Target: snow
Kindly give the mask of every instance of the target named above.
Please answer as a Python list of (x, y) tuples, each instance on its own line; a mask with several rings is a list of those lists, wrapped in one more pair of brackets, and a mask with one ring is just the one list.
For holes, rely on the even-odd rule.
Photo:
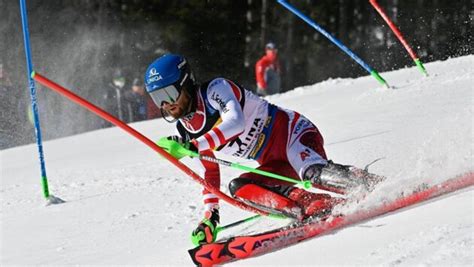
[[(199, 185), (161, 158), (153, 151), (118, 128), (109, 128), (43, 143), (50, 190), (53, 194), (67, 201), (63, 204), (46, 206), (42, 195), (36, 144), (0, 151), (1, 167), (0, 190), (1, 204), (0, 265), (119, 265), (193, 265), (186, 250), (192, 247), (189, 235), (203, 214)], [(430, 76), (425, 77), (414, 67), (381, 74), (395, 89), (382, 88), (371, 76), (352, 79), (334, 79), (267, 98), (271, 102), (300, 112), (315, 122), (324, 136), (328, 156), (337, 162), (363, 167), (375, 159), (383, 158), (370, 167), (370, 171), (388, 177), (361, 206), (375, 205), (383, 198), (391, 198), (422, 183), (434, 184), (473, 170), (473, 100), (474, 54), (445, 61), (425, 64)], [(474, 191), (471, 187), (382, 217), (336, 231), (266, 255), (228, 264), (234, 266), (369, 265), (400, 266), (474, 266), (474, 236), (473, 221)], [(138, 130), (153, 140), (173, 133), (173, 128), (161, 119), (131, 124)], [(251, 214), (222, 203), (221, 216), (224, 225)], [(239, 172), (223, 167), (223, 191), (228, 192), (224, 185)], [(262, 218), (256, 225), (262, 227), (281, 223)], [(256, 165), (246, 160), (232, 159), (243, 164)]]

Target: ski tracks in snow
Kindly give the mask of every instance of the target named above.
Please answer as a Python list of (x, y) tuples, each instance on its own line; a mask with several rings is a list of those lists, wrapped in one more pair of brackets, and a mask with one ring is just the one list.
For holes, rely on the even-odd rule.
[(369, 255), (382, 264), (390, 266), (412, 266), (416, 265), (437, 266), (447, 266), (454, 262), (466, 262), (473, 261), (473, 255), (467, 251), (473, 248), (473, 238), (465, 234), (473, 231), (472, 225), (454, 224), (446, 224), (444, 225), (435, 227), (421, 231), (414, 235), (408, 236), (401, 236), (399, 241), (391, 243), (384, 247), (371, 252)]

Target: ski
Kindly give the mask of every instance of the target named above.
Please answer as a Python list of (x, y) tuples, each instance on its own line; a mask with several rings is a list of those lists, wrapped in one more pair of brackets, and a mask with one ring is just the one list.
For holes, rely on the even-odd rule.
[(474, 173), (471, 172), (430, 187), (424, 186), (409, 194), (384, 203), (369, 210), (360, 210), (353, 213), (341, 216), (316, 219), (303, 222), (297, 222), (287, 226), (261, 233), (244, 236), (238, 236), (214, 243), (202, 245), (188, 251), (194, 263), (198, 266), (211, 266), (259, 255), (274, 251), (316, 236), (348, 226), (356, 224), (405, 207), (425, 201), (432, 198), (474, 185)]
[(211, 266), (223, 263), (254, 256), (293, 244), (308, 238), (307, 233), (308, 228), (321, 222), (320, 218), (312, 221), (298, 222), (262, 233), (245, 236), (236, 236), (223, 241), (202, 245), (188, 251), (194, 263), (198, 266)]

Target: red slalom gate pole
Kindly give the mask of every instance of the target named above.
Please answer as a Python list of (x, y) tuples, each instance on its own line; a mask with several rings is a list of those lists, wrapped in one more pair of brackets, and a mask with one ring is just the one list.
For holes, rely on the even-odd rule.
[(423, 74), (428, 75), (426, 70), (423, 65), (421, 61), (416, 54), (409, 45), (398, 28), (393, 22), (386, 14), (385, 12), (376, 0), (369, 0), (371, 4), (377, 11), (385, 21), (405, 48), (411, 57), (414, 61), (416, 65), (420, 70)]
[(100, 117), (106, 120), (127, 132), (155, 151), (197, 182), (203, 186), (209, 191), (217, 196), (221, 199), (239, 208), (265, 216), (272, 215), (267, 212), (254, 208), (244, 203), (238, 201), (221, 192), (220, 190), (214, 188), (197, 174), (188, 167), (172, 156), (142, 134), (107, 112), (63, 87), (35, 72), (31, 72), (31, 76), (35, 81), (54, 91), (94, 113)]

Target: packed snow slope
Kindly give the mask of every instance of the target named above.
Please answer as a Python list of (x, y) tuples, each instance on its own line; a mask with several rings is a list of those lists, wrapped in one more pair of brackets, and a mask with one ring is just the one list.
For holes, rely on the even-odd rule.
[[(192, 265), (186, 250), (192, 247), (188, 236), (203, 214), (200, 195), (201, 187), (150, 149), (120, 129), (114, 127), (43, 143), (51, 193), (68, 202), (47, 207), (41, 193), (40, 173), (36, 145), (30, 145), (1, 151), (1, 236), (0, 265), (101, 265), (105, 264), (158, 265)], [(426, 64), (430, 77), (425, 77), (414, 67), (382, 74), (395, 89), (381, 88), (371, 76), (354, 79), (334, 79), (267, 98), (271, 102), (300, 112), (315, 122), (324, 136), (328, 156), (337, 162), (363, 167), (375, 159), (384, 158), (370, 167), (372, 172), (389, 177), (362, 205), (366, 207), (379, 203), (381, 199), (394, 197), (423, 183), (434, 184), (473, 170), (473, 99), (474, 55)], [(239, 266), (340, 265), (386, 265), (390, 266), (433, 265), (443, 266), (474, 265), (473, 224), (474, 188), (468, 188), (440, 198), (344, 229), (259, 257), (230, 264)], [(132, 126), (153, 140), (173, 133), (173, 127), (160, 119), (132, 124)], [(222, 203), (221, 214), (223, 225), (250, 214)], [(225, 184), (239, 172), (223, 167), (223, 191), (227, 191)], [(257, 226), (261, 229), (274, 223), (268, 219), (262, 219)], [(248, 161), (233, 159), (239, 162), (254, 165)], [(47, 108), (39, 103), (40, 111)]]

